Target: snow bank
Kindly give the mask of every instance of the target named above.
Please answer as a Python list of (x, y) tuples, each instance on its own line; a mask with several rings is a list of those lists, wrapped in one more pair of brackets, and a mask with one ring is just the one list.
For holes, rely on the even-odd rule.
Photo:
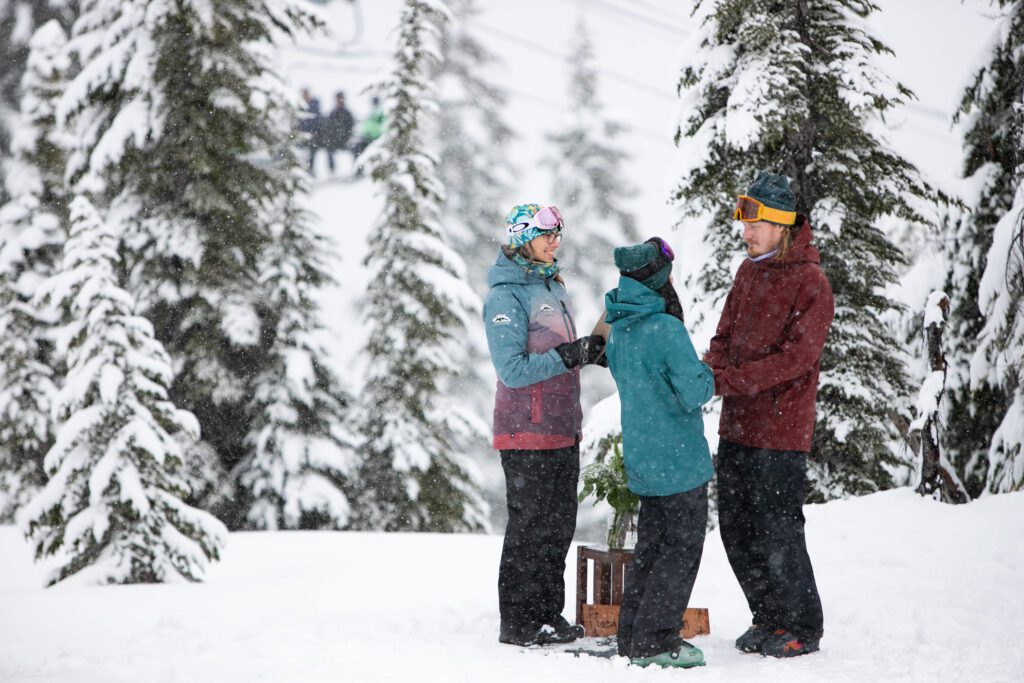
[[(206, 584), (40, 589), (41, 571), (32, 564), (28, 547), (13, 527), (0, 527), (0, 678), (6, 682), (93, 683), (152, 681), (192, 683), (353, 681), (371, 683), (397, 681), (440, 682), (488, 680), (497, 683), (667, 680), (674, 673), (633, 669), (623, 660), (591, 660), (540, 649), (525, 652), (497, 643), (496, 575), (501, 545), (500, 536), (273, 532), (232, 534), (222, 562), (212, 567)], [(988, 497), (964, 506), (946, 506), (903, 489), (806, 508), (808, 542), (824, 605), (826, 630), (820, 654), (782, 662), (738, 653), (731, 643), (749, 622), (749, 615), (716, 533), (710, 534), (691, 605), (709, 608), (712, 634), (694, 640), (706, 653), (708, 667), (684, 674), (705, 681), (975, 681), (1024, 681), (1024, 549), (1015, 523), (1024, 517), (1024, 492)], [(573, 619), (574, 559), (566, 571), (566, 617)]]

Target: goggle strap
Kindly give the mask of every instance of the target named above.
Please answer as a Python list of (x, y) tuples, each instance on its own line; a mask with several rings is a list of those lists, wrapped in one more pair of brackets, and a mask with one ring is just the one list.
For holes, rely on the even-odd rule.
[(657, 255), (654, 261), (638, 269), (631, 271), (620, 271), (620, 274), (635, 280), (642, 282), (657, 273), (664, 267), (670, 263), (666, 257), (661, 252), (659, 248)]
[(671, 249), (671, 247), (662, 239), (658, 237), (654, 237), (645, 241), (655, 246), (658, 250), (669, 262), (674, 261), (674, 254)]
[(796, 219), (796, 212), (790, 212), (777, 209), (772, 207), (764, 206), (761, 212), (761, 218), (768, 221), (779, 224), (788, 226), (794, 224)]

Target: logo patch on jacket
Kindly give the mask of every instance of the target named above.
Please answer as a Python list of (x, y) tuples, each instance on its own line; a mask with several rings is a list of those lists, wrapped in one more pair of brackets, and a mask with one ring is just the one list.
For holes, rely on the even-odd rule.
[(511, 321), (510, 317), (502, 313), (498, 313), (492, 320), (492, 324), (496, 325), (500, 325), (509, 324)]
[(540, 312), (544, 313), (549, 312), (553, 312), (554, 308), (551, 306), (547, 304), (542, 304), (540, 307)]

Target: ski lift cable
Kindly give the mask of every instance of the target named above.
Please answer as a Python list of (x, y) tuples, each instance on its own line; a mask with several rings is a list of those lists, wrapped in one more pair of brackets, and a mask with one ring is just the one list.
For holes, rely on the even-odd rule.
[(902, 106), (907, 109), (929, 117), (938, 120), (948, 123), (952, 121), (953, 113), (946, 113), (931, 107), (912, 101), (906, 103)]
[[(618, 122), (624, 130), (634, 133), (658, 142), (670, 142), (674, 143), (675, 127), (668, 133), (659, 133), (624, 122)], [(937, 140), (946, 140), (945, 136), (913, 121), (907, 128), (917, 134)], [(529, 92), (512, 87), (503, 88), (508, 92), (523, 98), (538, 100), (537, 92)], [(912, 105), (905, 105), (910, 109), (916, 110), (920, 113), (938, 118), (935, 112)], [(541, 98), (540, 99), (553, 108), (561, 106), (558, 102)]]
[(365, 49), (355, 50), (292, 44), (284, 46), (282, 49), (288, 51), (301, 53), (328, 58), (358, 59), (370, 57), (371, 58), (385, 58), (392, 57), (394, 53), (392, 50), (384, 49)]
[[(640, 14), (629, 8), (616, 5), (610, 0), (588, 0), (588, 6), (596, 6), (599, 10), (603, 7), (623, 15), (631, 15), (634, 20), (641, 21), (673, 33), (673, 35), (690, 35), (691, 31), (674, 24), (659, 24), (657, 20)], [(912, 102), (903, 105), (908, 109), (929, 117), (946, 121), (952, 116), (937, 110)], [(645, 6), (653, 10), (661, 12), (665, 16), (672, 16), (663, 9), (648, 0), (631, 0), (635, 4)], [(676, 16), (674, 20), (682, 19), (682, 17)], [(574, 0), (563, 0), (568, 3)]]
[[(475, 25), (479, 28), (494, 35), (519, 45), (526, 44), (539, 53), (561, 61), (570, 61), (569, 55), (548, 47), (542, 44), (520, 36), (514, 35), (496, 27), (491, 26), (478, 21), (474, 21)], [(672, 94), (673, 87), (660, 88), (608, 69), (597, 66), (596, 68), (610, 78), (666, 100), (677, 101)]]
[[(649, 16), (638, 13), (634, 10), (623, 7), (607, 0), (588, 0), (587, 7), (599, 10), (604, 9), (606, 15), (615, 14), (652, 27), (668, 34), (677, 39), (692, 34), (689, 29), (667, 21), (660, 21)], [(575, 0), (562, 0), (566, 2), (571, 2), (575, 4)]]
[(340, 74), (353, 75), (363, 77), (373, 76), (381, 73), (381, 68), (375, 66), (363, 67), (352, 65), (340, 65), (327, 61), (295, 61), (290, 64), (291, 71), (304, 73), (315, 72), (324, 72), (336, 74)]
[[(349, 46), (355, 45), (361, 42), (364, 28), (362, 9), (362, 0), (347, 0), (352, 4), (356, 25), (352, 38), (342, 43), (338, 49), (333, 49), (294, 45), (290, 46), (291, 50), (327, 57), (375, 57), (389, 56), (393, 53), (389, 50), (376, 49), (351, 50)], [(569, 61), (569, 56), (546, 46), (506, 32), (495, 27), (473, 20), (479, 27), (507, 40), (531, 45), (535, 50), (553, 58), (565, 61)], [(667, 100), (675, 102), (676, 98), (667, 91), (617, 72), (599, 66), (595, 67), (610, 78)], [(622, 7), (616, 6), (606, 0), (589, 0), (599, 6), (612, 9), (621, 14), (631, 15), (636, 19), (673, 33), (676, 36), (689, 34), (688, 30), (660, 24), (654, 20)], [(908, 109), (931, 118), (946, 120), (947, 116), (940, 112), (916, 103), (911, 102), (903, 105)], [(634, 129), (648, 136), (662, 139), (661, 135), (646, 130)], [(650, 2), (635, 0), (640, 4), (652, 6)]]
[[(511, 42), (528, 44), (537, 51), (553, 58), (569, 62), (570, 56), (541, 44), (520, 36), (516, 36), (495, 27), (476, 21), (477, 26)], [(667, 100), (677, 101), (675, 97), (668, 91), (600, 66), (594, 65), (596, 69), (612, 79), (645, 91)], [(940, 120), (949, 120), (950, 116), (927, 106), (914, 102), (907, 102), (902, 107), (928, 117)]]
[(647, 7), (649, 11), (659, 14), (668, 19), (675, 22), (681, 21), (685, 23), (688, 19), (687, 16), (675, 13), (658, 4), (651, 2), (648, 0), (630, 0), (630, 4)]
[[(676, 28), (669, 29), (666, 25), (657, 26), (657, 20), (639, 14), (627, 7), (619, 6), (611, 7), (614, 3), (610, 0), (589, 0), (590, 5), (597, 5), (598, 10), (602, 7), (613, 9), (621, 15), (633, 15), (633, 19), (655, 25), (662, 29), (671, 30), (677, 35), (689, 35), (692, 31), (679, 27), (675, 23)], [(908, 109), (914, 111), (922, 115), (945, 121), (949, 121), (953, 115), (913, 102), (903, 105)], [(663, 8), (647, 0), (630, 0), (632, 4), (644, 6), (667, 17), (671, 17), (673, 22), (686, 19), (678, 15), (673, 15)], [(620, 2), (626, 0), (614, 0)], [(567, 2), (572, 0), (563, 0)]]
[[(692, 18), (684, 15), (673, 13), (653, 3), (640, 0), (602, 0), (604, 5), (616, 5), (616, 13), (631, 13), (636, 15), (636, 20), (648, 23), (654, 22), (676, 27), (685, 34), (689, 34), (692, 30), (685, 27), (692, 23)], [(640, 10), (641, 6), (647, 9)]]
[[(675, 133), (674, 130), (668, 133), (659, 133), (621, 121), (616, 123), (618, 123), (625, 132), (634, 133), (655, 141), (663, 143), (673, 142)], [(506, 87), (503, 89), (507, 92), (528, 100), (537, 100), (539, 99), (547, 104), (553, 109), (563, 106), (559, 103), (542, 97), (538, 98), (537, 92), (530, 92), (512, 87)]]

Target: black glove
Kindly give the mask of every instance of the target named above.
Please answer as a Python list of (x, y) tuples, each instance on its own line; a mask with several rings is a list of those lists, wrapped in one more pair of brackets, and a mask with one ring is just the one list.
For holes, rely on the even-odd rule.
[(583, 365), (595, 363), (603, 356), (605, 341), (600, 335), (582, 337), (570, 343), (566, 343), (555, 347), (567, 369), (571, 369)]

